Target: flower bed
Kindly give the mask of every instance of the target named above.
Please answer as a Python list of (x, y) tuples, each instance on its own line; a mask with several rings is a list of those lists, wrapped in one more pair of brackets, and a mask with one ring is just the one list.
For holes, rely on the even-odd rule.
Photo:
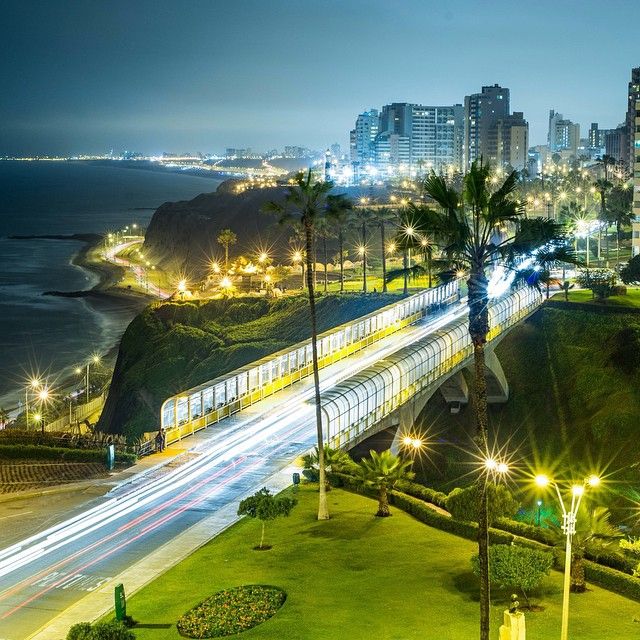
[(213, 638), (237, 634), (252, 628), (271, 618), (285, 602), (286, 593), (277, 587), (258, 585), (248, 585), (220, 591), (208, 598), (186, 613), (179, 619), (177, 626), (179, 633), (184, 636), (192, 638)]

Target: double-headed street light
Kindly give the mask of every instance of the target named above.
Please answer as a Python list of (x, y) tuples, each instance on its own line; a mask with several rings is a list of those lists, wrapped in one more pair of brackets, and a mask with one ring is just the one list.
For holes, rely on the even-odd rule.
[(596, 475), (589, 476), (580, 484), (574, 484), (571, 488), (571, 499), (568, 509), (563, 498), (558, 484), (544, 474), (540, 474), (535, 477), (535, 483), (542, 488), (552, 486), (555, 490), (562, 512), (562, 530), (566, 537), (565, 558), (561, 628), (561, 640), (567, 640), (568, 636), (569, 597), (572, 556), (572, 539), (576, 532), (576, 520), (581, 501), (586, 489), (599, 486), (601, 479)]
[(29, 426), (29, 393), (35, 393), (42, 384), (40, 380), (36, 377), (32, 377), (29, 381), (25, 389), (25, 398), (26, 425), (27, 430)]

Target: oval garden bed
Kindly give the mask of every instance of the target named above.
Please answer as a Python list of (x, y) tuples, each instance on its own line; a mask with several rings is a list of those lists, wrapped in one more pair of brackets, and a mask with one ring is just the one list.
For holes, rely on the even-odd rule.
[(214, 638), (237, 634), (252, 628), (271, 618), (286, 601), (286, 593), (277, 587), (260, 585), (247, 585), (219, 591), (205, 600), (186, 613), (178, 620), (177, 629), (181, 635), (191, 638)]

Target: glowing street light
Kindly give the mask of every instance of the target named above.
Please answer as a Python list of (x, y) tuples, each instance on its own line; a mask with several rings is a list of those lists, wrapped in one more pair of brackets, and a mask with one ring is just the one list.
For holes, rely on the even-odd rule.
[(537, 474), (534, 479), (535, 484), (541, 488), (552, 486), (555, 490), (563, 515), (562, 530), (566, 537), (562, 611), (561, 628), (561, 640), (567, 640), (568, 636), (569, 599), (572, 553), (571, 549), (573, 536), (576, 532), (576, 524), (577, 516), (583, 495), (588, 488), (597, 488), (601, 482), (600, 477), (594, 474), (590, 475), (580, 484), (572, 484), (570, 492), (572, 498), (568, 509), (557, 484), (545, 474)]
[(387, 246), (387, 253), (391, 254), (395, 253), (396, 249), (396, 246), (394, 242), (390, 242)]

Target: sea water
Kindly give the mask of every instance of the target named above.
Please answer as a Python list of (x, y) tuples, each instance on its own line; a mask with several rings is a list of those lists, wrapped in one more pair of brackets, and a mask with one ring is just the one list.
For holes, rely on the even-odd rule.
[(40, 162), (0, 162), (0, 406), (8, 402), (7, 393), (14, 400), (26, 377), (36, 372), (51, 375), (83, 362), (91, 353), (107, 351), (116, 343), (135, 314), (136, 305), (41, 295), (48, 290), (71, 291), (90, 288), (98, 281), (96, 276), (70, 262), (83, 245), (79, 242), (66, 240), (14, 240), (7, 236), (88, 233), (103, 233), (135, 223), (144, 227), (162, 202), (190, 199), (201, 193), (214, 191), (220, 180), (180, 173), (127, 168), (114, 163)]

